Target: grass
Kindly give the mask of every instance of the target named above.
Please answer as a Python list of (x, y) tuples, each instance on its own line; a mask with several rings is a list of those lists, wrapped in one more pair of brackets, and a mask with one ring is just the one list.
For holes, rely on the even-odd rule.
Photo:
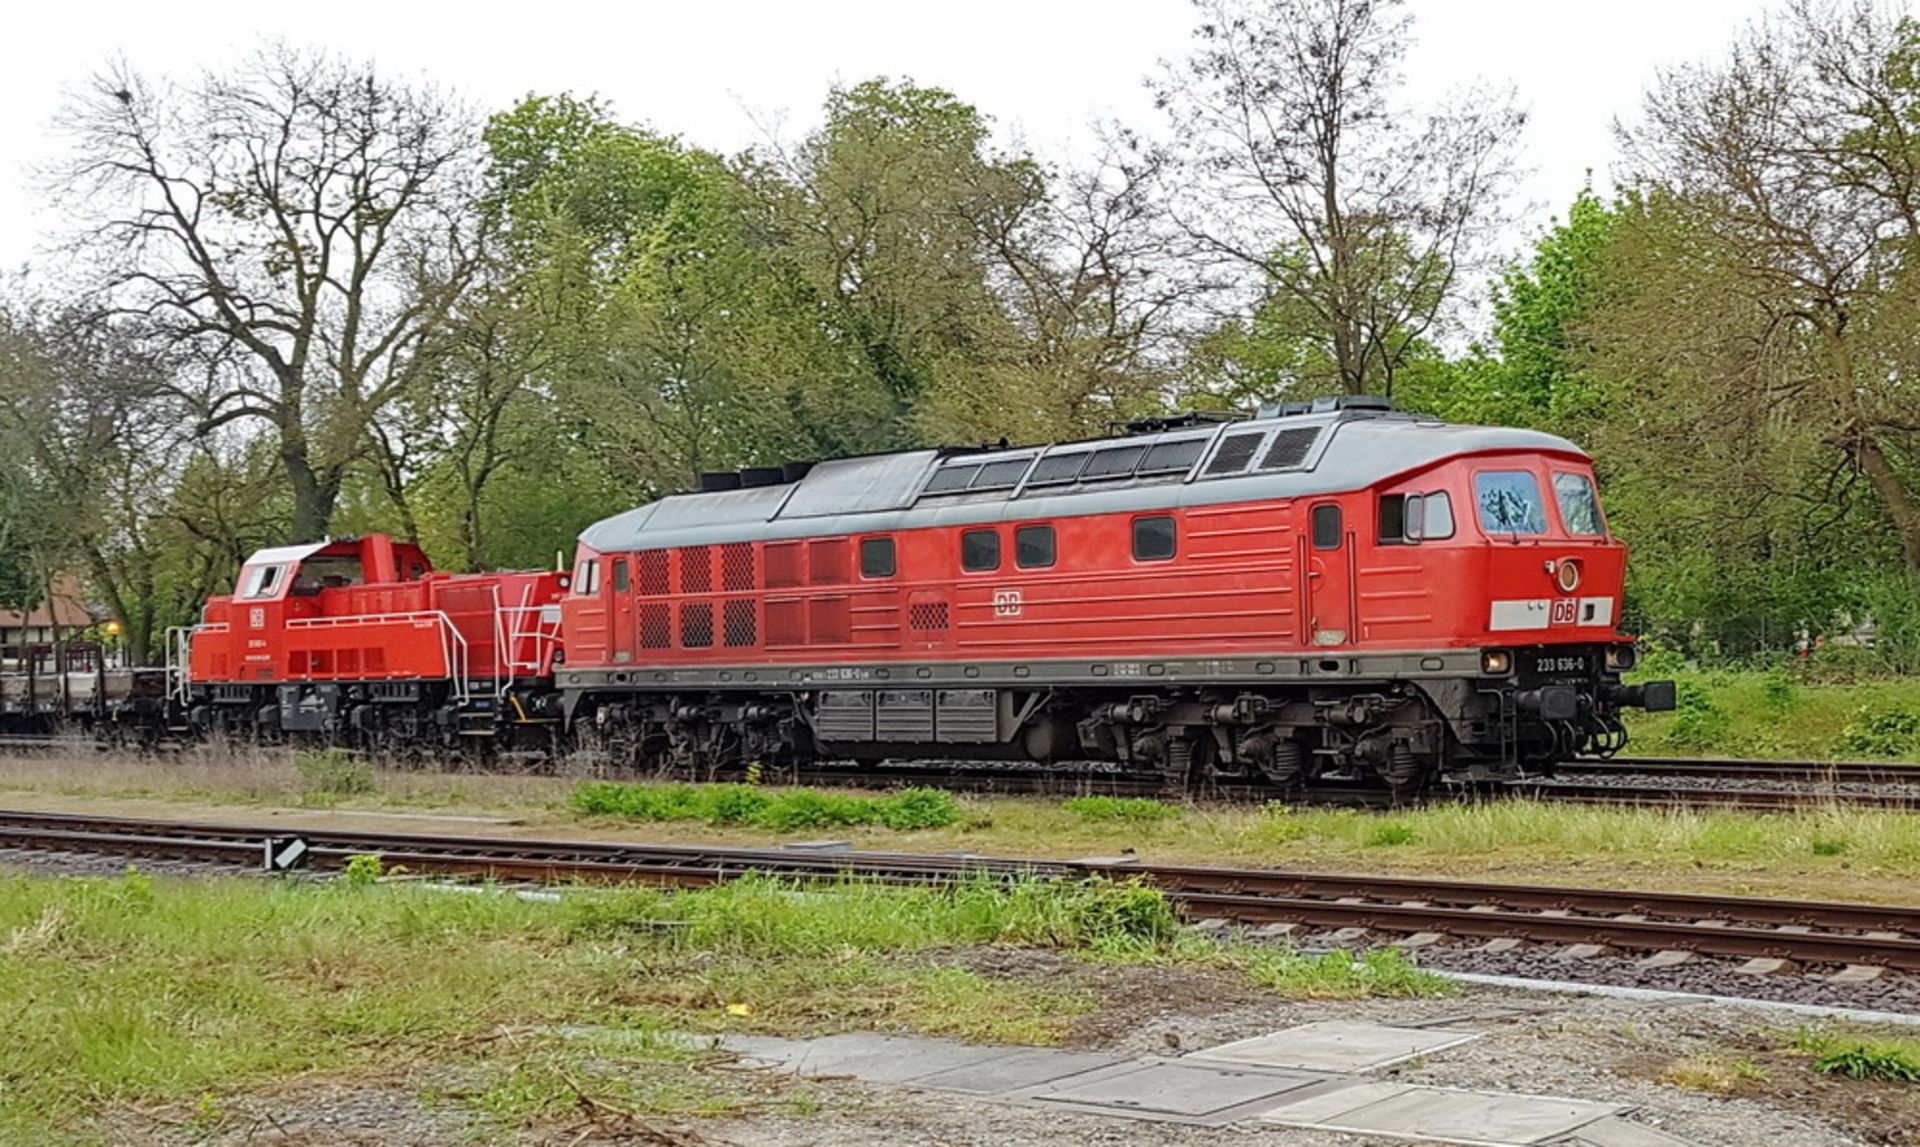
[(1061, 803), (1062, 810), (1089, 822), (1115, 822), (1144, 823), (1178, 818), (1182, 811), (1179, 807), (1152, 798), (1124, 798), (1108, 796), (1092, 795), (1067, 799)]
[(250, 880), (164, 881), (133, 873), (118, 879), (0, 881), (0, 1010), (9, 1016), (7, 1050), (0, 1058), (0, 1143), (109, 1142), (128, 1112), (160, 1113), (215, 1133), (261, 1091), (296, 1079), (407, 1081), (503, 1134), (595, 1104), (630, 1117), (724, 1112), (745, 1103), (806, 1104), (805, 1095), (746, 1096), (742, 1079), (700, 1070), (701, 1050), (672, 1032), (910, 1030), (985, 1041), (1052, 1043), (1101, 1000), (1059, 975), (996, 980), (932, 954), (981, 943), (1045, 948), (1093, 959), (1206, 966), (1294, 996), (1429, 995), (1449, 986), (1387, 952), (1361, 962), (1229, 947), (1177, 928), (1164, 898), (1137, 885), (968, 882), (938, 890), (852, 883), (804, 888), (757, 877), (702, 891), (570, 889), (557, 905), (502, 895), (448, 895), (412, 884), (363, 880), (310, 884)]
[(609, 782), (583, 782), (572, 792), (571, 805), (578, 813), (647, 821), (697, 820), (712, 825), (751, 825), (779, 832), (858, 826), (880, 826), (899, 831), (940, 827), (956, 823), (962, 814), (953, 794), (932, 788), (910, 788), (891, 795), (878, 797), (806, 788), (773, 790), (742, 784), (640, 784)]
[(1853, 1080), (1878, 1080), (1920, 1085), (1920, 1041), (1905, 1039), (1870, 1038), (1847, 1032), (1816, 1028), (1806, 1028), (1797, 1033), (1792, 1042), (1793, 1050), (1812, 1056), (1811, 1069), (1818, 1074)]
[(1686, 1057), (1676, 1061), (1657, 1077), (1656, 1081), (1685, 1089), (1715, 1095), (1730, 1095), (1750, 1085), (1762, 1083), (1768, 1079), (1768, 1071), (1752, 1058), (1713, 1053), (1703, 1053)]

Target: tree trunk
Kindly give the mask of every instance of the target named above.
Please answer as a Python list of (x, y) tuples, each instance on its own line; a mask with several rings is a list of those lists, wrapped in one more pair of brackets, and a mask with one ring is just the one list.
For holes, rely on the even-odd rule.
[(1901, 541), (1907, 571), (1910, 577), (1920, 580), (1920, 504), (1886, 456), (1871, 431), (1862, 431), (1854, 453), (1880, 500)]
[(289, 540), (293, 542), (317, 542), (326, 538), (334, 501), (323, 488), (324, 484), (307, 457), (304, 444), (289, 442), (283, 445), (282, 459), (294, 496), (294, 505)]

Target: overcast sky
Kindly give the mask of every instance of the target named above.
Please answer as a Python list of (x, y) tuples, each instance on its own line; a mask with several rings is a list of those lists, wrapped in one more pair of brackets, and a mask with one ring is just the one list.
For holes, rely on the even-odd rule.
[[(993, 117), (1003, 136), (1023, 141), (1043, 157), (1084, 152), (1090, 122), (1108, 117), (1159, 127), (1141, 79), (1187, 49), (1190, 6), (1185, 0), (653, 0), (603, 5), (336, 0), (323, 4), (272, 5), (255, 0), (204, 0), (188, 5), (103, 0), (81, 3), (41, 0), (10, 12), (0, 82), (0, 267), (32, 259), (51, 221), (29, 179), (28, 165), (57, 151), (49, 125), (65, 94), (112, 58), (123, 56), (150, 75), (221, 68), (267, 36), (329, 47), (456, 89), (483, 112), (501, 107), (530, 92), (600, 93), (625, 117), (727, 153), (760, 141), (769, 121), (796, 132), (812, 124), (827, 87), (885, 74), (949, 88)], [(1760, 0), (1619, 0), (1600, 6), (1541, 0), (1411, 0), (1419, 40), (1407, 66), (1414, 93), (1440, 93), (1477, 78), (1513, 84), (1532, 117), (1523, 144), (1523, 163), (1531, 172), (1515, 206), (1529, 209), (1515, 244), (1563, 208), (1592, 170), (1601, 188), (1614, 155), (1609, 126), (1616, 115), (1631, 114), (1657, 67), (1718, 53), (1738, 27), (1764, 8)]]

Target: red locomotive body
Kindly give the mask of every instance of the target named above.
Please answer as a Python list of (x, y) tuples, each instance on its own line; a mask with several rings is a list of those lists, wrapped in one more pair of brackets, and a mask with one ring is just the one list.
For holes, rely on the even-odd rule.
[(1670, 703), (1670, 687), (1624, 687), (1633, 647), (1618, 631), (1626, 548), (1605, 530), (1588, 457), (1564, 440), (1533, 432), (1448, 425), (1349, 400), (1228, 423), (1163, 422), (1121, 439), (980, 452), (923, 451), (822, 463), (803, 474), (747, 470), (733, 488), (672, 497), (595, 525), (583, 535), (572, 590), (563, 600), (568, 660), (558, 679), (570, 713), (628, 737), (640, 757), (709, 765), (741, 759), (923, 755), (1112, 760), (1169, 775), (1295, 783), (1324, 776), (1369, 776), (1401, 788), (1435, 778), (1512, 776), (1522, 766), (1622, 744), (1621, 706)]
[(560, 573), (518, 572), (459, 575), (435, 572), (420, 547), (378, 534), (360, 538), (263, 550), (247, 559), (233, 595), (209, 599), (191, 637), (183, 683), (199, 726), (323, 734), (332, 737), (494, 736), (524, 726), (551, 727), (551, 668), (560, 646), (558, 602), (567, 579)]

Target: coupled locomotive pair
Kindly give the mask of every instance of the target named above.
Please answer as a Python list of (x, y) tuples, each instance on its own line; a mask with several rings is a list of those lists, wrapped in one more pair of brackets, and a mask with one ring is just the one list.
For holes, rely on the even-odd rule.
[(1406, 790), (1438, 780), (1503, 780), (1625, 744), (1622, 709), (1672, 707), (1672, 683), (1623, 684), (1635, 647), (1618, 629), (1626, 549), (1606, 528), (1589, 458), (1566, 440), (1532, 431), (1448, 424), (1393, 410), (1375, 399), (1341, 399), (1271, 408), (1250, 419), (1173, 418), (1134, 424), (1124, 436), (1039, 447), (913, 451), (703, 477), (700, 491), (668, 497), (598, 523), (583, 532), (571, 572), (436, 573), (419, 547), (378, 536), (262, 551), (245, 563), (235, 594), (208, 602), (201, 624), (180, 636), (167, 707), (173, 721), (233, 735), (321, 739), (392, 751), (548, 754), (587, 739), (619, 764), (708, 775), (753, 761), (771, 767), (896, 758), (998, 759), (1060, 764), (1095, 760), (1180, 785), (1212, 780), (1294, 787), (1337, 777)]

